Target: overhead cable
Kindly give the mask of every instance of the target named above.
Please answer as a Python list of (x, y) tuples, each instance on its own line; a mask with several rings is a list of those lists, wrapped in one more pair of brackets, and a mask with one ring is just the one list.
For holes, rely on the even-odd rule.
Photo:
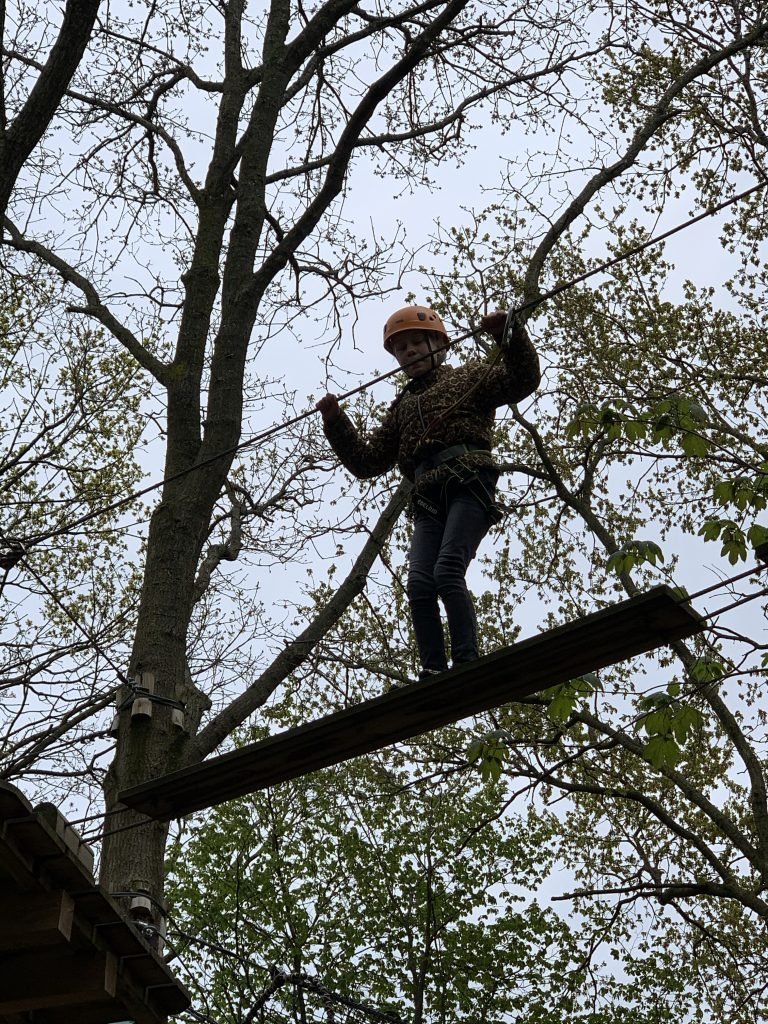
[[(53, 531), (35, 535), (23, 542), (27, 548), (69, 533), (92, 520), (117, 510), (164, 486), (248, 448), (256, 446), (280, 432), (316, 414), (316, 409), (312, 408), (276, 424), (232, 446), (114, 501), (99, 509), (93, 510)], [(515, 308), (510, 315), (514, 315), (531, 310), (556, 296), (636, 255), (710, 216), (714, 215), (765, 188), (768, 184), (765, 180), (707, 209), (670, 229), (630, 248), (574, 278), (562, 283)], [(399, 366), (337, 396), (343, 401), (395, 375), (405, 368)], [(454, 341), (461, 341), (478, 334), (477, 328), (459, 335)]]

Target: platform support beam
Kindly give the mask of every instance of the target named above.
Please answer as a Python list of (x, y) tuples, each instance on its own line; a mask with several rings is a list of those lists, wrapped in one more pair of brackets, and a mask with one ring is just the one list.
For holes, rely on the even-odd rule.
[(0, 952), (14, 952), (28, 948), (39, 948), (67, 943), (71, 937), (74, 912), (74, 901), (65, 891), (32, 893), (24, 892), (0, 892)]
[(118, 960), (113, 954), (89, 951), (82, 953), (68, 953), (60, 955), (42, 955), (38, 953), (23, 953), (5, 956), (0, 963), (0, 1015), (68, 1006), (77, 1007), (115, 997), (117, 992)]

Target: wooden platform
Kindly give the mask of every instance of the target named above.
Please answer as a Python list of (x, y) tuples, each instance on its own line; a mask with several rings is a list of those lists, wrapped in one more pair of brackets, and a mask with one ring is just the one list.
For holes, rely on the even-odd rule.
[(158, 820), (168, 820), (327, 767), (516, 700), (701, 631), (705, 621), (667, 587), (658, 588), (528, 639), (428, 680), (417, 682), (242, 748), (152, 780), (120, 793), (121, 803)]
[(53, 805), (33, 807), (14, 786), (0, 781), (0, 1024), (109, 1024), (118, 1020), (143, 1024), (162, 1024), (191, 1005), (189, 996), (155, 950), (151, 948), (104, 889), (97, 885), (92, 875), (93, 855)]

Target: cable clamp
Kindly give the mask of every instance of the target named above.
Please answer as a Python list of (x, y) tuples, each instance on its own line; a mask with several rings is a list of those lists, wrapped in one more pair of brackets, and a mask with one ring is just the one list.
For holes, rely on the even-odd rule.
[(186, 703), (176, 699), (163, 696), (155, 693), (155, 673), (150, 671), (144, 671), (137, 674), (134, 681), (127, 680), (126, 684), (131, 691), (124, 700), (118, 705), (109, 730), (111, 736), (117, 736), (120, 714), (130, 706), (132, 718), (149, 720), (153, 715), (153, 706), (157, 705), (171, 708), (171, 726), (180, 731), (186, 731), (186, 722), (185, 717)]

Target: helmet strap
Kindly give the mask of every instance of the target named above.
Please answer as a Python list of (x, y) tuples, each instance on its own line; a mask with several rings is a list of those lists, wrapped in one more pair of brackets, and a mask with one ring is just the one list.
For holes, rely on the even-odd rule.
[(437, 369), (444, 361), (446, 357), (447, 339), (440, 336), (440, 344), (435, 344), (437, 339), (435, 337), (436, 332), (428, 331), (427, 338), (430, 354), (431, 364), (433, 370)]

